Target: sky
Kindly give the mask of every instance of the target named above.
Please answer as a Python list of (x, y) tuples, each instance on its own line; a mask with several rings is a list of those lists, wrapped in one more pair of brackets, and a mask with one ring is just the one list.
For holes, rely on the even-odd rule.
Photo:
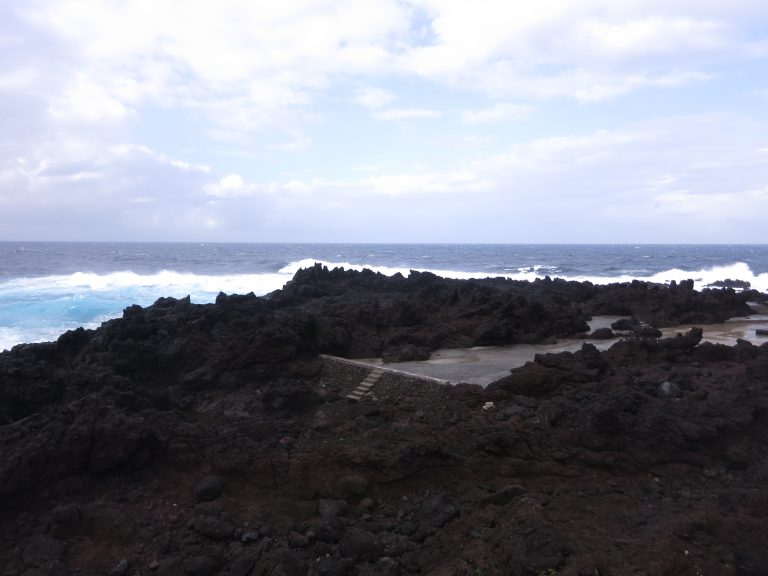
[(768, 3), (764, 0), (321, 0), (180, 0), (0, 0), (0, 240), (295, 242), (686, 243), (768, 243)]

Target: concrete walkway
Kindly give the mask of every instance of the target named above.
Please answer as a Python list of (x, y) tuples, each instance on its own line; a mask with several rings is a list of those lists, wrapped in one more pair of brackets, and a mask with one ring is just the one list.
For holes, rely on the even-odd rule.
[[(536, 354), (578, 351), (585, 342), (593, 343), (598, 349), (608, 349), (617, 340), (563, 339), (554, 344), (518, 345), (498, 347), (480, 347), (465, 349), (444, 349), (433, 352), (430, 360), (384, 364), (380, 358), (353, 360), (343, 360), (360, 366), (425, 378), (442, 383), (467, 383), (485, 386), (509, 374), (511, 369), (533, 360)], [(768, 342), (768, 336), (756, 336), (756, 329), (768, 329), (768, 315), (759, 314), (746, 318), (732, 319), (723, 324), (703, 325), (704, 340), (729, 345), (735, 344), (737, 339), (745, 339), (756, 345)], [(597, 317), (589, 323), (592, 330), (609, 325), (619, 317)], [(670, 337), (680, 332), (687, 332), (691, 326), (681, 326), (662, 330), (664, 337)]]

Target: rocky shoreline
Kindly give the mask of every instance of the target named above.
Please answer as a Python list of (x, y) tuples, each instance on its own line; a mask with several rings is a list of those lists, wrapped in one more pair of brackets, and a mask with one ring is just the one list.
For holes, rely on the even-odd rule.
[[(709, 324), (752, 313), (751, 302), (766, 302), (766, 294), (728, 289), (695, 291), (689, 282), (667, 287), (639, 282), (606, 286), (547, 279), (531, 283), (496, 279), (477, 281), (446, 280), (424, 272), (392, 277), (316, 267), (299, 271), (287, 287), (266, 297), (221, 295), (213, 305), (192, 305), (188, 300), (160, 299), (151, 307), (132, 306), (97, 330), (70, 331), (54, 343), (22, 345), (0, 355), (0, 575), (368, 575), (636, 575), (766, 574), (768, 553), (768, 346), (707, 344), (696, 329), (674, 338), (659, 338), (656, 329), (677, 324)], [(383, 374), (372, 393), (355, 403), (345, 397), (366, 375), (366, 369), (327, 359), (324, 354), (353, 358), (419, 359), (439, 348), (539, 342), (586, 333), (586, 319), (597, 314), (635, 317), (624, 338), (602, 353), (587, 343), (577, 353), (544, 354), (484, 389), (473, 385), (446, 386), (397, 374)]]

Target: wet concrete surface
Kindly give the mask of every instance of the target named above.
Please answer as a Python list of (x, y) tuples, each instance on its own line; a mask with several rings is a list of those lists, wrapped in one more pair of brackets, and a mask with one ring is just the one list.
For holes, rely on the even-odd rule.
[[(536, 354), (555, 353), (566, 351), (577, 351), (586, 342), (594, 344), (598, 349), (607, 349), (617, 341), (588, 339), (562, 339), (555, 343), (530, 345), (526, 344), (498, 347), (478, 347), (466, 349), (444, 349), (433, 352), (430, 360), (384, 364), (380, 358), (365, 359), (357, 361), (370, 365), (414, 375), (440, 379), (453, 383), (467, 383), (485, 386), (509, 374), (510, 370), (533, 360)], [(756, 329), (768, 329), (768, 314), (756, 314), (747, 318), (732, 319), (722, 324), (706, 325), (701, 326), (704, 332), (703, 340), (732, 346), (739, 339), (747, 340), (758, 346), (768, 341), (768, 336), (757, 336)], [(598, 316), (589, 322), (591, 330), (610, 325), (620, 317)], [(661, 330), (664, 337), (671, 337), (678, 333), (685, 333), (693, 326), (680, 326)]]

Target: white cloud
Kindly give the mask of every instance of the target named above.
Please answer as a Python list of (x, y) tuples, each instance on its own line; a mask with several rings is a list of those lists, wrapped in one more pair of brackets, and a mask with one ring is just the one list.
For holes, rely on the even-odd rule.
[(476, 80), (481, 85), (495, 98), (523, 98), (535, 100), (544, 100), (567, 97), (583, 103), (591, 102), (595, 103), (613, 99), (646, 87), (658, 87), (669, 88), (711, 80), (711, 75), (699, 72), (685, 71), (676, 71), (660, 74), (643, 72), (629, 73), (622, 71), (608, 73), (580, 68), (568, 68), (560, 72), (545, 74), (534, 72), (527, 74), (521, 74), (505, 63), (500, 63), (491, 69), (480, 71)]
[[(209, 121), (224, 127), (229, 134), (244, 134), (256, 128), (274, 130), (271, 113), (310, 105), (314, 92), (324, 89), (332, 75), (357, 73), (384, 67), (396, 38), (408, 31), (407, 7), (388, 0), (374, 0), (364, 5), (352, 0), (333, 2), (306, 0), (275, 5), (238, 1), (220, 2), (215, 7), (203, 2), (166, 1), (148, 10), (144, 0), (104, 1), (63, 0), (55, 2), (37, 1), (18, 10), (40, 30), (48, 30), (69, 48), (81, 74), (74, 86), (58, 98), (52, 109), (58, 114), (94, 120), (124, 117), (128, 106), (139, 107), (159, 103), (164, 106), (184, 106), (211, 110)], [(250, 120), (242, 130), (233, 130), (244, 115)], [(86, 100), (93, 101), (97, 106), (76, 105)]]
[(365, 87), (357, 90), (354, 97), (354, 101), (361, 106), (371, 111), (375, 117), (381, 120), (399, 120), (414, 119), (437, 118), (443, 114), (440, 111), (431, 109), (419, 108), (411, 108), (393, 107), (389, 106), (397, 99), (392, 92), (378, 88), (372, 87)]
[[(376, 239), (386, 239), (386, 219), (377, 225), (367, 216), (373, 208), (385, 215), (395, 208), (428, 219), (431, 210), (435, 221), (450, 220), (473, 241), (675, 241), (739, 241), (748, 229), (760, 230), (761, 215), (768, 209), (768, 191), (764, 188), (766, 161), (756, 144), (763, 141), (761, 126), (735, 116), (714, 117), (681, 117), (628, 126), (620, 130), (599, 130), (588, 134), (534, 139), (515, 146), (500, 154), (477, 158), (447, 171), (418, 171), (378, 174), (354, 180), (316, 180), (269, 184), (273, 191), (279, 191), (286, 221), (296, 218), (287, 207), (312, 207), (312, 212), (332, 219), (331, 205), (345, 215), (332, 221), (346, 230), (346, 220), (363, 220)], [(451, 239), (432, 228), (428, 237), (420, 236), (415, 221), (404, 239)]]
[[(737, 240), (744, 230), (761, 228), (761, 216), (768, 208), (763, 127), (736, 116), (676, 118), (581, 134), (534, 139), (509, 147), (503, 152), (462, 162), (450, 170), (381, 171), (348, 180), (292, 176), (254, 181), (237, 172), (215, 175), (208, 168), (168, 158), (145, 146), (125, 145), (106, 149), (97, 162), (32, 158), (0, 166), (0, 226), (7, 233), (34, 214), (32, 231), (54, 226), (64, 237), (81, 238), (86, 228), (73, 224), (89, 219), (92, 233), (109, 230), (114, 238), (191, 239), (340, 241), (353, 235), (359, 240), (390, 240), (392, 221), (397, 220), (402, 240), (527, 241), (613, 241), (620, 237), (626, 241), (671, 241), (675, 232), (686, 241), (707, 241), (715, 231), (720, 241)], [(73, 179), (73, 174), (100, 173), (99, 180)], [(71, 231), (60, 224), (72, 220)]]
[(49, 142), (30, 149), (23, 157), (4, 166), (0, 163), (0, 196), (5, 204), (0, 214), (0, 228), (5, 238), (61, 239), (166, 239), (189, 233), (187, 215), (205, 201), (204, 186), (211, 181), (208, 167), (168, 157), (147, 147), (128, 144), (95, 149), (88, 145), (71, 140)]
[(274, 143), (267, 146), (270, 150), (291, 151), (300, 151), (309, 148), (312, 140), (302, 132), (294, 135), (293, 139), (283, 141)]
[[(714, 4), (670, 5), (656, 1), (642, 5), (591, 0), (577, 4), (560, 0), (543, 0), (532, 7), (491, 0), (470, 4), (464, 2), (375, 0), (371, 2), (306, 0), (276, 5), (234, 1), (217, 3), (215, 10), (207, 3), (166, 1), (148, 11), (143, 0), (37, 1), (17, 9), (40, 30), (52, 33), (69, 48), (77, 73), (50, 106), (53, 114), (90, 121), (117, 120), (150, 103), (209, 109), (209, 119), (231, 135), (238, 118), (249, 117), (243, 133), (258, 127), (272, 131), (269, 113), (311, 106), (317, 93), (328, 89), (339, 75), (411, 74), (472, 89), (486, 90), (501, 97), (544, 98), (566, 96), (589, 101), (613, 98), (645, 86), (667, 86), (698, 81), (709, 76), (706, 71), (686, 67), (691, 57), (718, 57), (749, 43), (738, 35), (739, 18), (768, 16), (768, 11), (756, 3), (740, 2), (731, 13)], [(359, 89), (354, 99), (369, 109), (385, 109), (394, 97), (386, 88), (370, 88)], [(426, 16), (427, 38), (410, 30), (416, 13)], [(15, 72), (5, 83), (24, 80)]]
[(713, 21), (676, 17), (656, 17), (642, 18), (620, 22), (608, 22), (591, 19), (584, 22), (577, 34), (587, 48), (612, 58), (621, 58), (629, 56), (646, 56), (656, 54), (662, 55), (682, 51), (687, 53), (710, 52), (727, 47), (728, 39), (722, 24)]
[[(168, 0), (148, 10), (145, 0), (34, 0), (4, 10), (37, 34), (36, 48), (57, 43), (56, 50), (28, 65), (0, 71), (0, 90), (28, 90), (31, 83), (48, 98), (50, 115), (69, 122), (116, 123), (136, 116), (150, 106), (182, 108), (203, 113), (209, 135), (247, 145), (287, 150), (304, 149), (312, 140), (307, 131), (307, 114), (322, 96), (347, 78), (370, 86), (357, 90), (354, 100), (384, 120), (438, 117), (441, 107), (393, 106), (394, 94), (384, 82), (412, 75), (450, 89), (481, 90), (500, 100), (536, 100), (565, 97), (584, 102), (601, 102), (647, 87), (675, 87), (712, 78), (707, 62), (745, 51), (759, 52), (765, 41), (749, 39), (748, 27), (768, 15), (766, 4), (751, 0), (734, 0), (726, 8), (719, 2), (627, 2), (543, 0), (531, 6), (494, 0), (472, 3), (438, 0), (373, 0), (369, 2), (308, 0), (277, 4), (231, 0), (215, 4)], [(518, 111), (501, 104), (496, 108), (466, 112), (461, 119), (468, 124), (516, 118)]]
[(243, 187), (243, 180), (241, 176), (237, 174), (230, 174), (220, 179), (220, 185), (221, 189), (226, 190), (239, 189)]
[[(0, 6), (0, 230), (27, 232), (15, 222), (33, 222), (41, 236), (69, 217), (83, 228), (80, 212), (112, 223), (101, 226), (104, 237), (149, 230), (166, 237), (210, 231), (243, 239), (269, 239), (268, 234), (324, 234), (322, 220), (337, 234), (385, 230), (384, 217), (413, 219), (413, 234), (431, 214), (450, 214), (459, 225), (463, 216), (483, 234), (491, 221), (543, 234), (529, 222), (552, 222), (560, 206), (568, 206), (591, 230), (621, 222), (626, 230), (633, 209), (647, 225), (658, 217), (671, 229), (672, 215), (697, 225), (705, 213), (681, 208), (690, 200), (715, 207), (722, 198), (745, 199), (764, 207), (764, 195), (745, 191), (765, 189), (765, 132), (756, 97), (729, 105), (753, 107), (751, 120), (732, 116), (648, 120), (621, 127), (619, 117), (650, 118), (679, 107), (679, 97), (668, 105), (657, 92), (689, 85), (718, 96), (697, 101), (697, 111), (713, 104), (726, 111), (732, 91), (755, 95), (756, 71), (767, 52), (754, 24), (768, 20), (768, 4), (762, 0), (539, 1), (529, 4), (486, 0), (470, 3), (457, 0), (301, 0), (285, 3), (226, 0), (216, 3), (170, 0), (150, 5), (144, 0), (31, 0)], [(642, 90), (652, 98), (626, 100), (633, 108), (621, 109), (622, 97)], [(489, 124), (527, 120), (507, 130), (487, 130)], [(355, 109), (355, 126), (347, 116), (350, 104), (369, 111), (371, 121)], [(354, 174), (354, 166), (376, 166), (370, 172)], [(737, 216), (723, 209), (725, 227)]]
[(758, 58), (763, 58), (768, 57), (768, 38), (747, 44), (747, 52), (750, 56)]
[(741, 52), (748, 45), (750, 18), (766, 18), (768, 8), (756, 2), (742, 2), (732, 11), (717, 3), (661, 2), (607, 2), (596, 0), (575, 3), (562, 0), (543, 0), (529, 7), (517, 4), (488, 1), (476, 3), (426, 1), (435, 41), (427, 45), (412, 46), (400, 57), (399, 65), (416, 74), (449, 84), (486, 90), (500, 98), (536, 98), (569, 97), (584, 101), (597, 101), (617, 97), (647, 86), (670, 86), (699, 81), (711, 76), (707, 64)]
[(679, 190), (653, 196), (652, 201), (655, 208), (661, 212), (673, 216), (697, 217), (721, 219), (725, 213), (732, 212), (734, 208), (734, 201), (738, 205), (739, 196), (743, 198), (743, 194), (723, 193), (701, 194), (692, 193), (688, 190)]
[(371, 110), (375, 110), (383, 108), (395, 100), (395, 96), (389, 91), (383, 89), (371, 87), (357, 89), (354, 98), (355, 102), (364, 107)]
[(212, 196), (224, 198), (245, 197), (252, 195), (254, 191), (253, 186), (246, 186), (243, 179), (239, 174), (232, 173), (223, 177), (216, 183), (210, 184), (205, 187), (205, 192)]
[(377, 193), (391, 196), (433, 194), (464, 194), (472, 192), (485, 190), (489, 188), (489, 183), (483, 180), (481, 176), (471, 171), (454, 171), (452, 172), (399, 174), (395, 175), (383, 175), (366, 178), (357, 185), (364, 190), (369, 190)]
[(157, 200), (157, 199), (152, 197), (144, 196), (139, 196), (130, 199), (130, 202), (138, 204), (152, 204), (158, 201)]
[(461, 119), (464, 124), (471, 125), (491, 124), (508, 121), (514, 121), (519, 120), (528, 116), (533, 112), (534, 108), (530, 106), (524, 105), (504, 103), (500, 103), (488, 108), (476, 110), (469, 110), (462, 112)]
[(36, 70), (28, 68), (19, 68), (21, 69), (11, 70), (4, 73), (0, 73), (0, 92), (14, 92), (31, 88), (40, 81), (40, 77)]
[(109, 95), (105, 89), (88, 79), (83, 74), (78, 74), (67, 86), (63, 94), (54, 97), (49, 107), (49, 112), (55, 120), (93, 123), (118, 121), (124, 118), (133, 111), (127, 107), (118, 99)]
[(423, 119), (433, 118), (437, 118), (441, 116), (441, 112), (436, 110), (419, 108), (386, 108), (375, 111), (375, 116), (380, 119), (385, 120)]
[(170, 158), (166, 155), (153, 150), (146, 146), (131, 144), (118, 144), (110, 147), (109, 151), (117, 157), (146, 156), (150, 158), (157, 163), (172, 166), (186, 172), (196, 172), (206, 174), (211, 172), (210, 166), (203, 164), (196, 164), (177, 159)]
[(650, 86), (671, 87), (709, 80), (711, 76), (705, 74), (692, 72), (683, 72), (655, 76), (643, 75), (644, 74), (619, 77), (603, 80), (588, 77), (574, 78), (575, 82), (571, 91), (574, 98), (582, 102), (598, 102), (614, 98), (631, 92), (640, 88)]

